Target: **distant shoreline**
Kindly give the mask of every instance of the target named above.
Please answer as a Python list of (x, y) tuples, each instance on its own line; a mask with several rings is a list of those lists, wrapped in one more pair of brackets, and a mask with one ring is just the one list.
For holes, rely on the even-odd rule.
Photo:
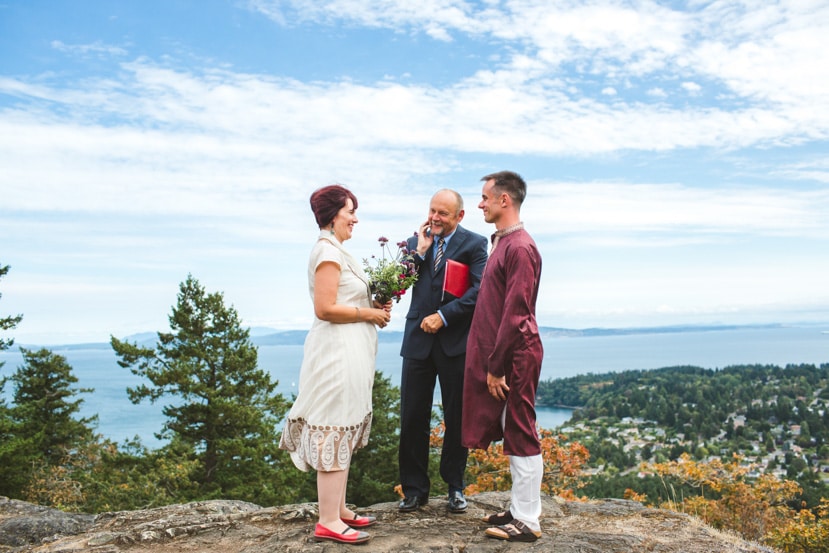
[[(786, 324), (780, 323), (733, 325), (671, 325), (651, 327), (639, 327), (611, 328), (593, 327), (581, 329), (574, 329), (554, 327), (538, 327), (542, 338), (566, 337), (570, 338), (612, 336), (624, 336), (648, 334), (665, 334), (688, 333), (740, 330), (749, 330), (822, 327), (829, 326), (828, 323), (817, 323)], [(257, 327), (250, 341), (257, 346), (290, 345), (303, 345), (308, 330), (281, 330)], [(58, 352), (62, 350), (87, 350), (108, 349), (112, 346), (107, 342), (95, 342), (93, 343), (77, 343), (50, 345), (15, 344), (9, 351), (14, 351), (20, 348), (31, 349), (45, 348)], [(153, 332), (144, 332), (128, 336), (123, 339), (144, 346), (155, 344), (157, 334)], [(402, 341), (403, 331), (384, 330), (378, 332), (379, 341), (383, 343), (398, 343)], [(829, 330), (820, 330), (820, 334), (829, 334)]]
[[(594, 329), (576, 330), (545, 327), (541, 329), (545, 349), (541, 380), (546, 381), (635, 370), (640, 371), (672, 367), (693, 367), (715, 370), (731, 366), (807, 364), (820, 365), (829, 362), (829, 335), (822, 333), (829, 325), (716, 325), (630, 329)], [(84, 397), (81, 416), (107, 413), (100, 420), (99, 432), (117, 442), (137, 436), (155, 445), (154, 434), (164, 423), (163, 402), (133, 405), (128, 400), (124, 390), (141, 382), (140, 378), (127, 369), (120, 369), (114, 352), (108, 343), (86, 343), (49, 347), (53, 353), (64, 356), (78, 378), (77, 387), (94, 389), (95, 393)], [(254, 344), (267, 343), (258, 348), (258, 365), (278, 383), (277, 392), (289, 397), (296, 393), (306, 331), (281, 332), (271, 329), (251, 328), (251, 339)], [(380, 336), (376, 368), (395, 386), (399, 386), (401, 374), (400, 346), (402, 332), (382, 330)], [(542, 428), (555, 428), (571, 418), (574, 411), (571, 405), (552, 405), (553, 400), (563, 404), (566, 398), (550, 398), (551, 403), (537, 402), (537, 416)], [(22, 362), (20, 351), (14, 348), (0, 352), (0, 363), (5, 363), (3, 370), (12, 370)], [(126, 338), (151, 349), (157, 336), (154, 332)], [(10, 401), (12, 392), (7, 385), (3, 396)]]

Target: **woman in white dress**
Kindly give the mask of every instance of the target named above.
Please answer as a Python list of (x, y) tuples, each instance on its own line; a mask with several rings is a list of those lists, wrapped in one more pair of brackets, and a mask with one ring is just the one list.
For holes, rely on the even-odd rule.
[(377, 348), (377, 327), (385, 327), (390, 319), (390, 303), (384, 306), (372, 301), (368, 280), (360, 264), (343, 247), (343, 242), (351, 238), (356, 218), (357, 200), (353, 193), (341, 185), (330, 185), (315, 191), (311, 197), (311, 206), (321, 232), (310, 256), (308, 268), (309, 287), (314, 306), (315, 318), (305, 342), (297, 398), (290, 411), (281, 438), (280, 447), (290, 452), (292, 460), (301, 471), (316, 470), (319, 511), (319, 520), (315, 528), (314, 539), (347, 543), (362, 543), (369, 539), (369, 533), (357, 530), (374, 524), (375, 517), (359, 516), (347, 508), (345, 499), (349, 466), (354, 450), (367, 445), (372, 421), (372, 394)]

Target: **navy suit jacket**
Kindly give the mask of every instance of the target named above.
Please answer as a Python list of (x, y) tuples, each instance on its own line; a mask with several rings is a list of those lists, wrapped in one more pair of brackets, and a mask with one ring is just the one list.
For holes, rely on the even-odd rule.
[[(444, 253), (444, 257), (436, 271), (434, 267), (434, 245), (428, 249), (422, 262), (416, 254), (415, 261), (418, 266), (418, 279), (413, 286), (410, 307), (407, 314), (401, 352), (402, 357), (422, 360), (428, 357), (436, 339), (447, 356), (457, 356), (465, 353), (468, 334), (482, 276), (486, 264), (488, 243), (487, 239), (458, 225)], [(446, 259), (451, 259), (469, 266), (470, 287), (459, 299), (443, 291), (443, 285)], [(426, 333), (419, 327), (424, 317), (436, 313), (439, 308), (447, 324), (435, 334)], [(417, 235), (408, 239), (407, 246), (410, 251), (416, 251)]]

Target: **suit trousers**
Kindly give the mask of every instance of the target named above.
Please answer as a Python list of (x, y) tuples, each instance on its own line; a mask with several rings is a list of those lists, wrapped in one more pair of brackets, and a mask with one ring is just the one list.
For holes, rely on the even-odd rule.
[(450, 357), (445, 354), (438, 341), (434, 339), (432, 349), (428, 357), (422, 360), (403, 358), (401, 382), (401, 425), (399, 451), (399, 464), (400, 478), (404, 496), (429, 496), (431, 483), (429, 476), (429, 441), (432, 425), (432, 411), (436, 379), (440, 384), (445, 430), (440, 460), (440, 476), (448, 484), (449, 492), (463, 490), (468, 449), (461, 445), (461, 420), (465, 354)]

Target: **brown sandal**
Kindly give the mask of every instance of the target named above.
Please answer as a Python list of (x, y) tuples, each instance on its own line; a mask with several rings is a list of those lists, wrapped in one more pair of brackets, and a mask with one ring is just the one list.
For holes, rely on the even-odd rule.
[(536, 532), (532, 530), (519, 520), (514, 520), (508, 524), (486, 529), (485, 534), (489, 537), (510, 541), (519, 542), (533, 542), (537, 540), (542, 536), (541, 532)]
[(498, 525), (498, 526), (507, 524), (513, 521), (514, 518), (509, 510), (495, 514), (488, 515), (483, 517), (482, 520), (484, 523)]

